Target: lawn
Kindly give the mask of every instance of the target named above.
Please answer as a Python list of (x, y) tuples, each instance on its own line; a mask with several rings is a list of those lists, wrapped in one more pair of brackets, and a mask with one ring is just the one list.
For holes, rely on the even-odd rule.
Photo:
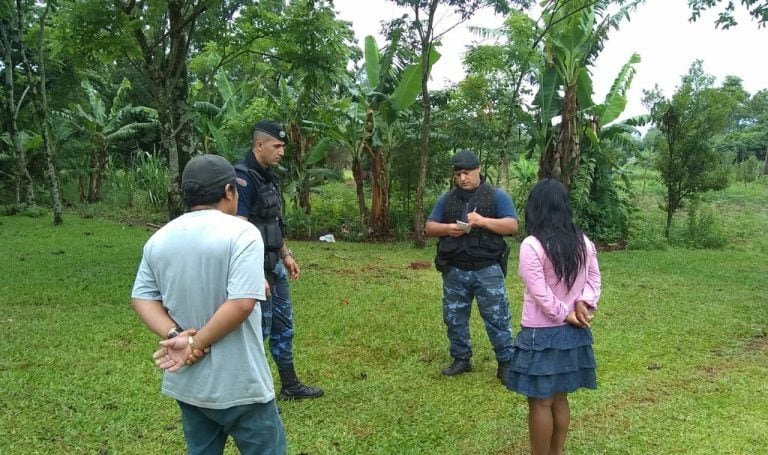
[[(505, 390), (495, 378), (496, 362), (476, 310), (472, 319), (475, 372), (448, 379), (438, 373), (450, 362), (442, 320), (440, 278), (433, 269), (411, 270), (413, 261), (431, 261), (435, 248), (415, 249), (408, 244), (375, 244), (290, 242), (303, 271), (301, 280), (293, 285), (297, 331), (295, 353), (299, 375), (307, 382), (327, 390), (324, 398), (305, 402), (279, 402), (292, 454), (515, 454), (528, 452), (525, 398)], [(714, 251), (671, 248), (665, 250), (600, 252), (604, 292), (594, 327), (599, 389), (571, 395), (572, 421), (566, 452), (577, 454), (757, 453), (768, 448), (768, 324), (768, 252), (763, 248), (729, 248)], [(152, 232), (143, 226), (68, 216), (62, 227), (52, 227), (48, 218), (0, 217), (0, 447), (0, 454), (67, 453), (108, 454), (184, 453), (184, 443), (177, 404), (159, 393), (161, 375), (149, 359), (157, 341), (140, 323), (129, 306), (130, 290), (143, 244)], [(514, 323), (518, 330), (522, 287), (515, 274), (517, 243), (514, 239), (508, 286)], [(758, 230), (767, 231), (763, 217)]]

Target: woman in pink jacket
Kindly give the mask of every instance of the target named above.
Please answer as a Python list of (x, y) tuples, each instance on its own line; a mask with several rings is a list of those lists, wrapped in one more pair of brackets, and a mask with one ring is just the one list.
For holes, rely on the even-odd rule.
[(595, 246), (574, 223), (568, 195), (562, 184), (556, 180), (544, 179), (537, 183), (530, 193), (525, 212), (525, 228), (528, 235), (520, 245), (519, 274), (525, 286), (521, 324), (522, 328), (515, 341), (515, 351), (507, 383), (509, 389), (528, 397), (528, 420), (532, 454), (563, 454), (570, 418), (567, 394), (582, 388), (596, 389), (596, 365), (592, 347), (593, 341), (590, 325), (600, 295), (601, 281)]

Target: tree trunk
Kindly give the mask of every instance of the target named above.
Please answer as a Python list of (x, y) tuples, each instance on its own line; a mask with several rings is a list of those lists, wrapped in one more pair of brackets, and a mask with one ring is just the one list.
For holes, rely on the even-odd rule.
[(353, 176), (355, 180), (360, 216), (361, 225), (366, 226), (370, 220), (370, 214), (366, 206), (364, 187), (365, 178), (361, 158), (364, 154), (369, 157), (373, 156), (373, 152), (372, 148), (374, 127), (374, 110), (368, 106), (366, 113), (366, 117), (363, 126), (363, 135), (357, 155), (353, 159)]
[(439, 4), (439, 0), (430, 0), (427, 11), (428, 19), (425, 23), (425, 28), (419, 27), (419, 34), (421, 49), (421, 86), (423, 117), (421, 135), (419, 171), (416, 193), (416, 203), (414, 219), (414, 237), (416, 246), (422, 248), (426, 245), (424, 202), (424, 196), (426, 189), (426, 181), (429, 156), (429, 137), (431, 117), (431, 101), (428, 86), (428, 82), (431, 68), (430, 57), (433, 42), (434, 18)]
[[(426, 181), (429, 156), (429, 134), (431, 122), (431, 102), (429, 92), (427, 87), (428, 73), (427, 77), (422, 79), (422, 95), (423, 117), (421, 136), (419, 171), (419, 176), (417, 184), (415, 203), (414, 230), (415, 245), (421, 248), (426, 247), (425, 221), (424, 204), (424, 196), (426, 189)], [(429, 65), (422, 65), (428, 67)]]
[[(168, 213), (170, 220), (184, 213), (181, 186), (181, 171), (192, 155), (194, 144), (193, 129), (188, 103), (187, 59), (195, 22), (212, 1), (202, 0), (191, 5), (182, 0), (168, 0), (167, 5), (168, 28), (158, 33), (165, 33), (168, 39), (157, 41), (166, 45), (158, 46), (148, 41), (141, 17), (144, 13), (132, 2), (122, 5), (122, 10), (134, 23), (133, 35), (142, 52), (143, 63), (154, 95), (158, 104), (158, 115), (161, 125), (161, 146), (168, 160), (169, 171), (168, 192)], [(185, 17), (184, 10), (189, 11)]]
[(371, 194), (372, 201), (371, 214), (369, 222), (370, 232), (376, 237), (386, 237), (391, 233), (391, 229), (389, 217), (388, 200), (389, 195), (388, 186), (388, 176), (386, 170), (386, 164), (385, 153), (382, 147), (377, 148), (371, 148), (372, 152), (370, 156), (372, 166), (371, 175)]
[(565, 94), (563, 101), (563, 111), (557, 145), (560, 150), (560, 158), (561, 180), (566, 189), (570, 191), (572, 184), (577, 172), (580, 156), (580, 134), (578, 130), (577, 118), (578, 114), (578, 104), (575, 85), (570, 85), (566, 87)]
[[(561, 163), (559, 150), (554, 141), (551, 137), (548, 140), (540, 158), (538, 174), (539, 179), (548, 178), (556, 179), (556, 180), (561, 181), (562, 175), (560, 164)], [(548, 133), (552, 130), (548, 129)]]
[(299, 193), (299, 206), (304, 209), (305, 214), (310, 215), (311, 213), (311, 192), (309, 184), (309, 180), (308, 175), (305, 175), (302, 182), (301, 181), (298, 189)]
[(304, 137), (301, 132), (299, 125), (295, 122), (290, 122), (288, 126), (288, 131), (289, 141), (298, 145), (293, 158), (293, 166), (295, 170), (297, 196), (295, 200), (300, 208), (302, 208), (305, 214), (311, 215), (311, 185), (310, 176), (305, 162), (308, 151), (313, 145), (310, 139)]
[(765, 157), (763, 171), (763, 175), (768, 175), (768, 147), (766, 148)]
[(674, 211), (668, 206), (667, 209), (665, 229), (665, 237), (667, 241), (670, 239), (670, 235), (671, 225)]
[(44, 12), (40, 20), (40, 33), (38, 38), (39, 54), (39, 71), (40, 83), (39, 81), (41, 99), (40, 102), (41, 108), (39, 112), (41, 128), (41, 133), (43, 140), (46, 163), (46, 174), (51, 185), (51, 189), (53, 216), (53, 221), (54, 225), (59, 225), (63, 223), (62, 203), (62, 199), (58, 176), (55, 164), (55, 158), (50, 141), (50, 135), (48, 125), (48, 112), (45, 64), (45, 52), (44, 45), (45, 23), (48, 14), (50, 10), (50, 3), (46, 1)]
[(95, 166), (92, 171), (89, 196), (89, 202), (99, 202), (101, 198), (104, 175), (106, 171), (107, 160), (108, 154), (106, 146), (105, 144), (96, 151), (93, 165)]
[(86, 200), (84, 180), (83, 174), (81, 173), (78, 177), (78, 194), (79, 198), (78, 199), (80, 203), (84, 203)]
[[(17, 122), (21, 101), (17, 105), (15, 97), (14, 82), (15, 65), (13, 59), (13, 43), (22, 43), (20, 30), (21, 18), (21, 12), (16, 10), (17, 14), (6, 18), (0, 24), (0, 41), (3, 51), (3, 62), (5, 69), (5, 83), (6, 97), (5, 110), (7, 111), (6, 124), (13, 146), (16, 164), (15, 169), (16, 188), (15, 203), (20, 205), (22, 200), (28, 204), (34, 204), (34, 191), (31, 176), (28, 170), (26, 156), (21, 140)], [(26, 91), (20, 96), (23, 100)]]
[(368, 108), (364, 128), (362, 148), (367, 153), (371, 163), (371, 211), (367, 226), (370, 233), (376, 237), (383, 237), (389, 235), (390, 231), (388, 200), (388, 179), (385, 156), (385, 152), (382, 147), (375, 148), (373, 144), (374, 112), (373, 108)]
[[(357, 198), (359, 211), (359, 218), (362, 226), (366, 225), (368, 217), (368, 212), (366, 204), (363, 181), (363, 173), (362, 164), (360, 158), (360, 153), (352, 157), (352, 171), (355, 184)], [(361, 150), (363, 148), (364, 142), (361, 146)]]
[(86, 199), (87, 203), (95, 203), (100, 201), (101, 185), (101, 177), (104, 171), (106, 164), (106, 153), (107, 155), (105, 140), (103, 136), (96, 134), (92, 141), (92, 147), (89, 159), (89, 166), (88, 189)]

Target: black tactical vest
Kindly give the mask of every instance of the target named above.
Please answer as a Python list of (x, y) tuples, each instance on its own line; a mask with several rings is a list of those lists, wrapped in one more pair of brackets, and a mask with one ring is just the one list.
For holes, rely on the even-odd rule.
[(241, 162), (234, 167), (249, 176), (251, 183), (255, 185), (254, 197), (249, 208), (248, 221), (255, 225), (260, 231), (264, 243), (265, 255), (265, 270), (271, 272), (277, 264), (279, 257), (279, 251), (283, 244), (285, 226), (281, 218), (283, 202), (279, 189), (275, 183), (264, 178), (262, 174), (255, 170), (249, 168)]
[[(440, 237), (437, 252), (438, 258), (449, 263), (455, 259), (466, 263), (468, 258), (480, 261), (496, 260), (507, 250), (507, 245), (502, 236), (484, 228), (472, 227), (470, 232), (457, 238), (446, 236)], [(481, 183), (471, 198), (463, 200), (459, 196), (459, 189), (453, 189), (446, 196), (442, 223), (453, 223), (459, 220), (466, 221), (464, 217), (466, 213), (474, 211), (485, 217), (492, 218), (497, 218), (496, 207), (496, 189), (492, 186)]]

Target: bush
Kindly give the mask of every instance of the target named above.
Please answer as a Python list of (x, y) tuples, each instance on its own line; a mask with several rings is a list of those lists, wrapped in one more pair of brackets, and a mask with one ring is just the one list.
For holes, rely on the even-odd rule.
[(664, 236), (662, 223), (654, 224), (650, 223), (633, 221), (630, 225), (629, 237), (627, 245), (628, 249), (637, 250), (664, 250), (668, 248), (669, 244)]
[(704, 249), (719, 249), (725, 247), (728, 242), (727, 238), (716, 217), (713, 209), (708, 206), (702, 207), (698, 201), (694, 201), (689, 204), (687, 215), (688, 213), (686, 228), (680, 241), (689, 248)]
[(534, 160), (528, 160), (521, 154), (516, 162), (511, 163), (511, 174), (509, 194), (512, 199), (519, 214), (519, 218), (523, 217), (528, 196), (531, 190), (538, 180), (538, 163)]
[(156, 155), (145, 152), (140, 155), (136, 168), (136, 189), (140, 190), (140, 201), (148, 203), (151, 208), (157, 210), (167, 210), (168, 177), (168, 167), (164, 159)]
[(628, 177), (630, 173), (626, 167), (612, 170), (599, 166), (595, 159), (591, 158), (584, 160), (579, 169), (578, 176), (571, 190), (570, 196), (576, 222), (593, 240), (609, 243), (625, 244), (629, 236), (630, 219), (635, 208), (630, 181)]
[(7, 216), (22, 215), (31, 218), (39, 218), (48, 215), (50, 211), (48, 208), (34, 204), (20, 203), (22, 204), (8, 204), (2, 207), (0, 214)]
[(365, 229), (360, 225), (358, 207), (354, 186), (344, 182), (330, 181), (312, 189), (311, 201), (312, 207), (311, 214), (307, 215), (302, 208), (294, 206), (287, 207), (285, 214), (286, 227), (289, 237), (315, 240), (321, 235), (330, 233), (340, 240), (361, 240), (365, 235)]
[(732, 167), (732, 174), (736, 181), (746, 183), (752, 182), (759, 178), (763, 169), (763, 163), (753, 155), (746, 160), (736, 163)]

